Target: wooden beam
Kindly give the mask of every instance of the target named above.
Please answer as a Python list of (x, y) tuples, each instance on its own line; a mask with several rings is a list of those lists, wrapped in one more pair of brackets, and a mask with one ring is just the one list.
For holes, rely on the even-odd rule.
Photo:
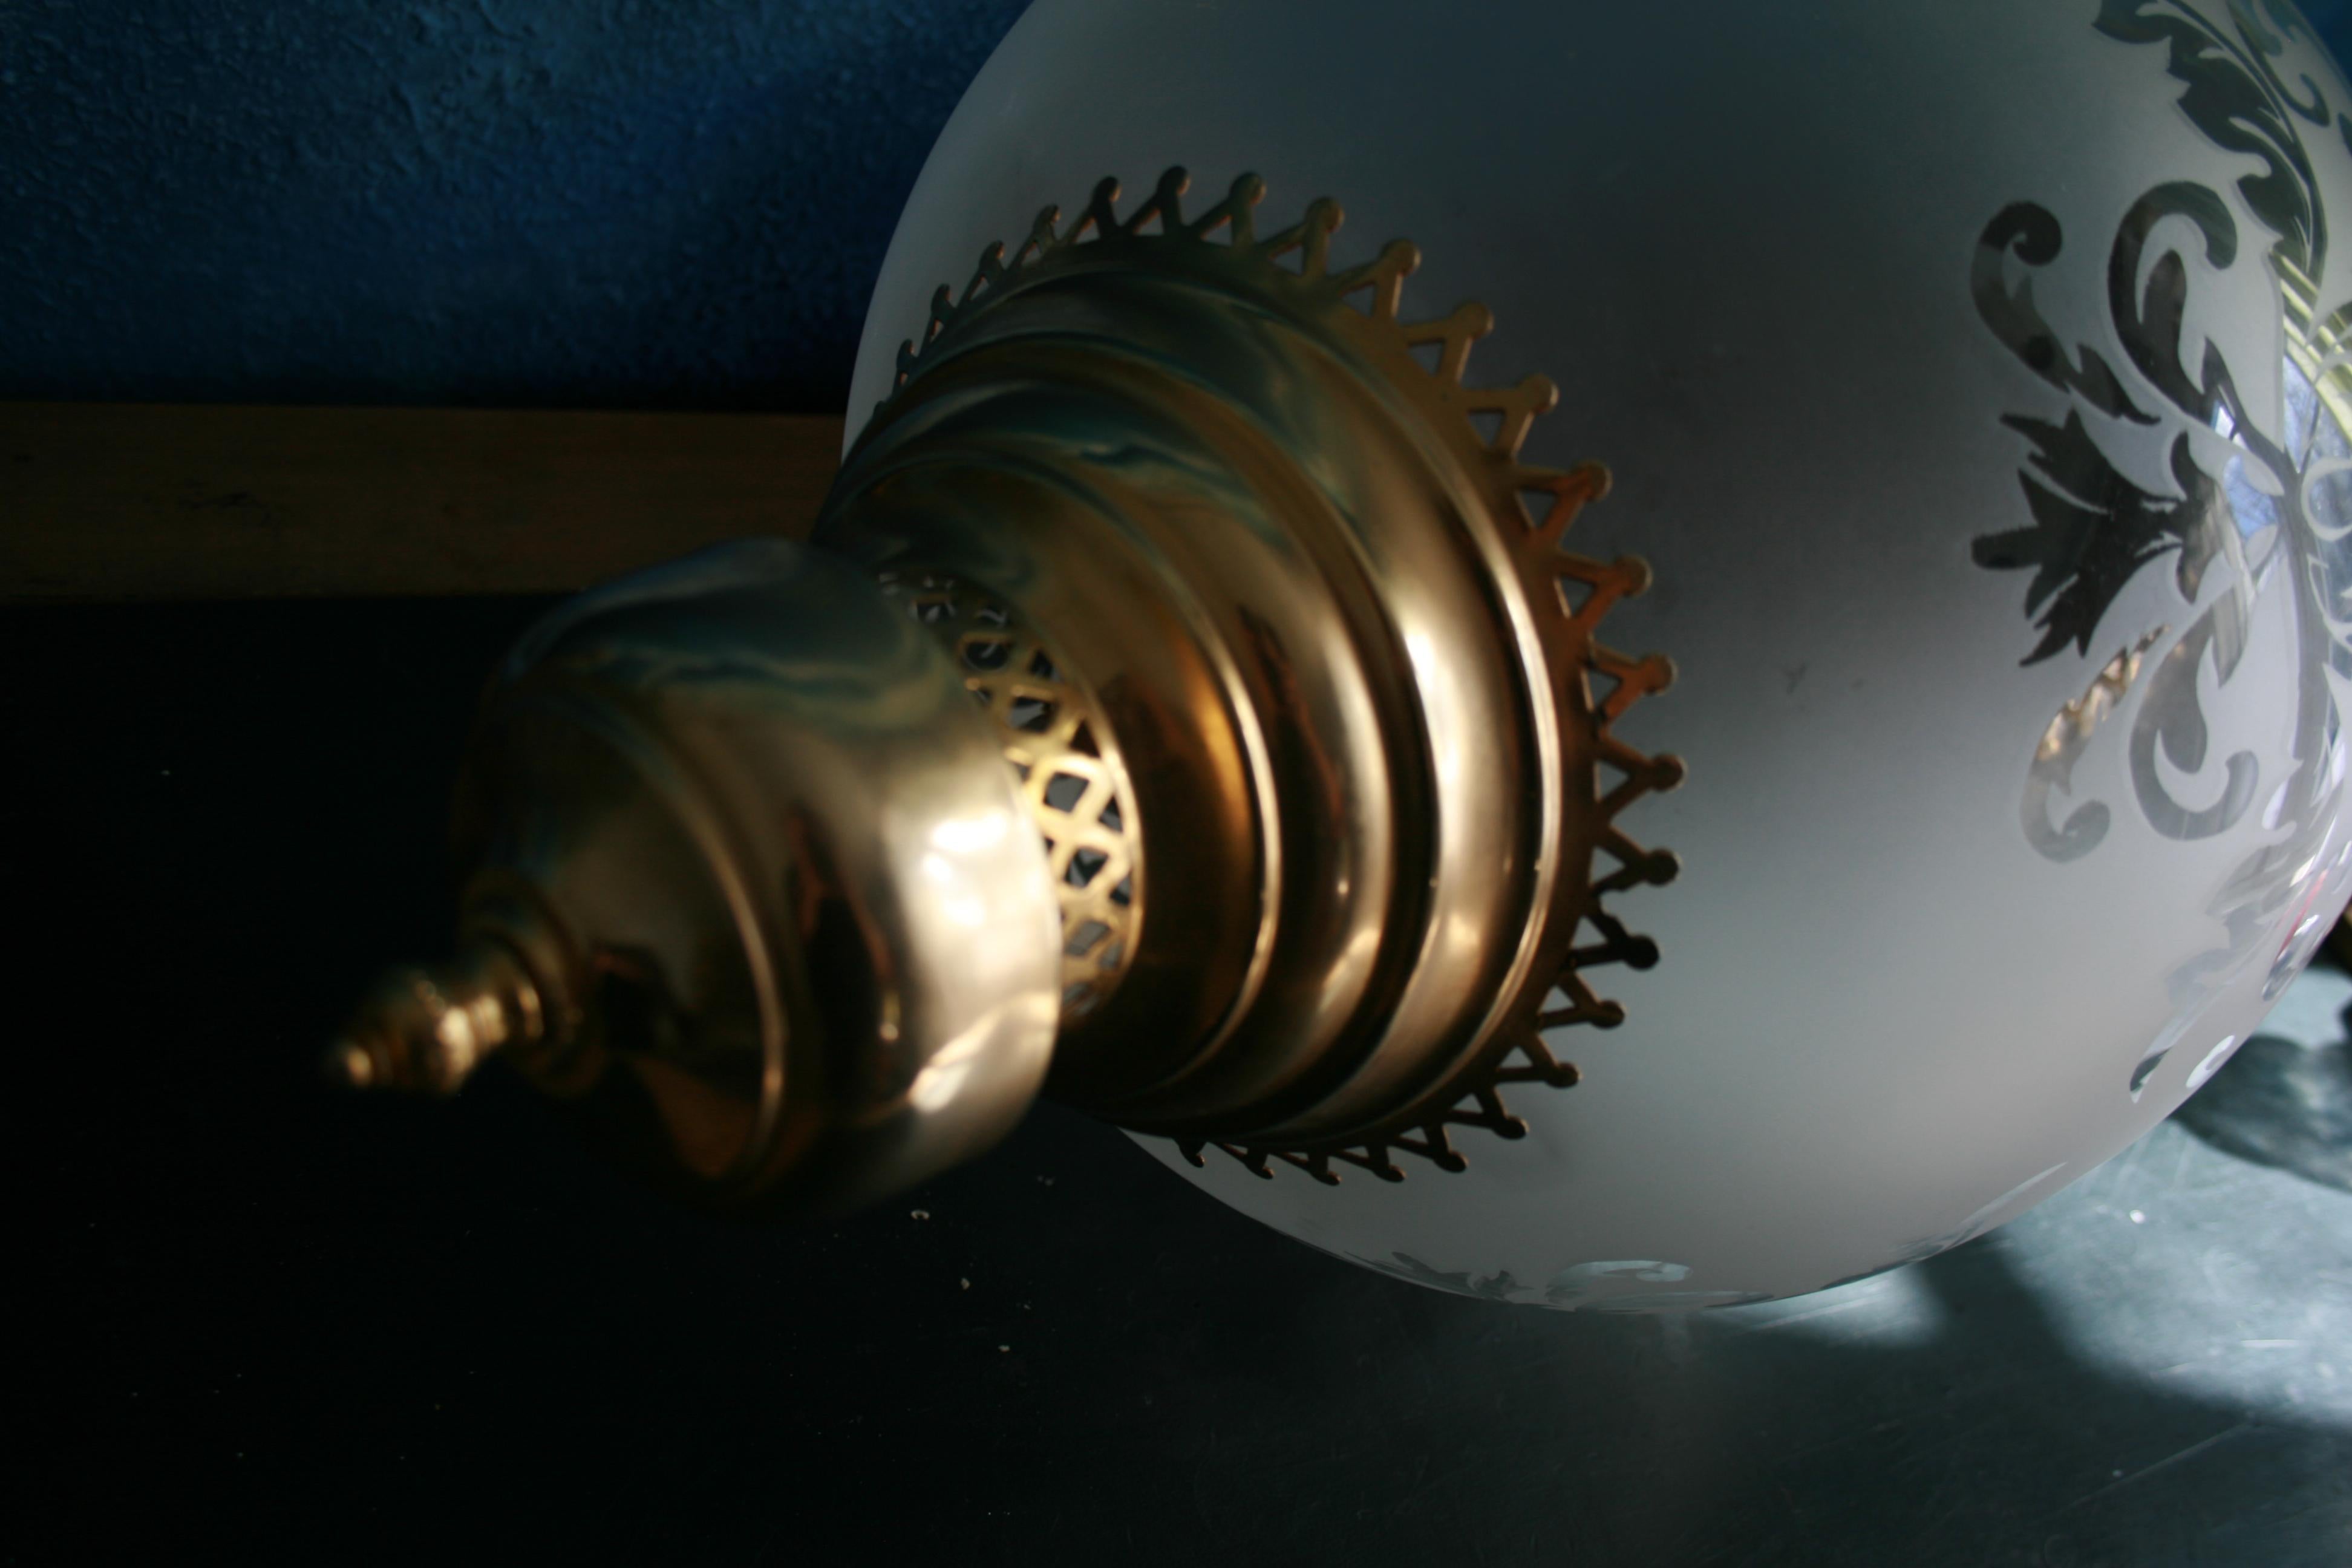
[(834, 418), (742, 415), (0, 403), (0, 602), (554, 593), (569, 591), (719, 540), (758, 532), (805, 533), (835, 470), (843, 422)]

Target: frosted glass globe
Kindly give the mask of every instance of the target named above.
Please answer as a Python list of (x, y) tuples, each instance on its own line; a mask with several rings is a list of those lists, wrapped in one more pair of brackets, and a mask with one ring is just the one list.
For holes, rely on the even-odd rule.
[(1500, 324), (1476, 352), (1483, 382), (1548, 374), (1562, 395), (1528, 448), (1539, 463), (1606, 462), (1616, 488), (1576, 522), (1580, 550), (1645, 556), (1656, 587), (1613, 613), (1612, 641), (1672, 656), (1680, 679), (1626, 720), (1630, 741), (1685, 760), (1689, 782), (1629, 813), (1629, 830), (1681, 856), (1679, 880), (1623, 894), (1619, 912), (1659, 944), (1655, 967), (1610, 976), (1628, 1021), (1558, 1042), (1584, 1081), (1514, 1098), (1527, 1138), (1465, 1140), (1466, 1171), (1324, 1184), (1146, 1144), (1216, 1197), (1318, 1247), (1434, 1286), (1569, 1309), (1704, 1306), (1804, 1291), (1948, 1247), (2042, 1200), (2139, 1136), (2210, 1076), (2300, 968), (2346, 899), (2345, 747), (2352, 379), (2338, 351), (2352, 295), (2350, 89), (2286, 5), (2200, 0), (1983, 0), (1947, 6), (1840, 0), (1798, 6), (1312, 0), (1247, 5), (1150, 0), (1041, 0), (973, 85), (925, 168), (880, 276), (853, 387), (851, 432), (890, 389), (898, 344), (920, 328), (930, 294), (1050, 202), (1076, 206), (1107, 174), (1139, 190), (1178, 163), (1211, 192), (1254, 170), (1275, 215), (1328, 195), (1346, 205), (1342, 261), (1405, 236), (1426, 256), (1411, 289), (1425, 314), (1482, 300)]

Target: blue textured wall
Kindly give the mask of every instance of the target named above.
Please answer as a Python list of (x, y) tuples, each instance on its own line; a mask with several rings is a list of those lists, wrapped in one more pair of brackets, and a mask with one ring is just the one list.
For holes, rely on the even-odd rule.
[(836, 411), (874, 271), (924, 155), (968, 81), (1024, 7), (1020, 0), (0, 0), (0, 397), (736, 406)]
[[(962, 88), (1024, 6), (1013, 0), (0, 0), (0, 397), (731, 406), (837, 409), (871, 279), (906, 192)], [(2342, 56), (2352, 40), (2352, 0), (2305, 5)]]

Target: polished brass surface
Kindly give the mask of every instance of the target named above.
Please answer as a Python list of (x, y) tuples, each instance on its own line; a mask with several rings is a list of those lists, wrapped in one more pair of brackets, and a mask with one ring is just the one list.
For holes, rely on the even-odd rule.
[(1062, 919), (1062, 1016), (1066, 1024), (1085, 1016), (1118, 989), (1140, 926), (1143, 872), (1135, 798), (1122, 760), (1096, 700), (1037, 634), (1002, 602), (969, 584), (936, 574), (891, 572), (879, 574), (884, 591), (940, 637), (1000, 734), (1005, 754), (1047, 851)]
[[(1131, 1126), (1225, 1145), (1261, 1171), (1281, 1157), (1329, 1180), (1336, 1160), (1396, 1177), (1395, 1151), (1458, 1165), (1449, 1126), (1517, 1133), (1496, 1086), (1573, 1079), (1545, 1047), (1542, 1030), (1622, 1017), (1589, 983), (1594, 965), (1650, 963), (1655, 950), (1609, 915), (1609, 893), (1673, 876), (1673, 858), (1635, 844), (1615, 823), (1633, 799), (1679, 780), (1679, 763), (1639, 754), (1612, 732), (1627, 708), (1671, 679), (1665, 660), (1616, 655), (1595, 634), (1612, 603), (1647, 584), (1640, 562), (1595, 562), (1563, 548), (1576, 512), (1606, 489), (1597, 466), (1555, 472), (1518, 459), (1529, 424), (1555, 397), (1541, 377), (1499, 390), (1466, 384), (1470, 346), (1492, 323), (1476, 305), (1418, 324), (1400, 314), (1413, 247), (1397, 243), (1352, 269), (1328, 265), (1338, 208), (1317, 202), (1298, 226), (1261, 238), (1251, 217), (1264, 187), (1248, 178), (1197, 219), (1184, 216), (1179, 171), (1124, 216), (1109, 182), (1069, 226), (1049, 210), (1016, 253), (991, 247), (961, 295), (941, 289), (921, 341), (901, 351), (900, 383), (849, 456), (815, 539), (881, 567), (918, 564), (981, 584), (1066, 645), (1129, 759), (1153, 881), (1130, 985), (1057, 1046), (1055, 1090)], [(1161, 1005), (1152, 975), (1176, 976), (1181, 1011)], [(1212, 921), (1166, 918), (1170, 901), (1215, 911)], [(1169, 826), (1188, 811), (1209, 831)]]
[(447, 1088), (494, 1049), (676, 1188), (723, 1205), (824, 1208), (875, 1195), (986, 1146), (1040, 1089), (1202, 1156), (1213, 1143), (1266, 1176), (1285, 1163), (1328, 1183), (1345, 1166), (1402, 1180), (1401, 1154), (1459, 1170), (1458, 1129), (1519, 1136), (1504, 1089), (1574, 1082), (1545, 1031), (1622, 1018), (1594, 987), (1596, 967), (1655, 960), (1606, 908), (1611, 894), (1675, 870), (1617, 826), (1629, 805), (1680, 780), (1680, 763), (1627, 747), (1613, 726), (1673, 672), (1599, 643), (1601, 617), (1648, 582), (1643, 564), (1574, 554), (1568, 529), (1608, 483), (1599, 466), (1541, 469), (1517, 455), (1552, 386), (1472, 387), (1465, 367), (1491, 319), (1476, 305), (1418, 324), (1401, 314), (1410, 245), (1351, 268), (1329, 265), (1336, 205), (1260, 238), (1254, 177), (1189, 219), (1179, 170), (1123, 216), (1108, 181), (1074, 224), (1046, 212), (1016, 254), (992, 247), (961, 296), (943, 289), (894, 390), (851, 450), (806, 551), (776, 542), (718, 550), (578, 600), (531, 635), (491, 689), (463, 795), (461, 848), (475, 868), (464, 965), (390, 990), (334, 1057), (348, 1079)]
[(2284, 346), (2289, 362), (2308, 380), (2341, 429), (2352, 429), (2352, 310), (2342, 309), (2323, 317), (2318, 309), (2318, 284), (2282, 247), (2268, 258), (2278, 280), (2285, 331)]
[[(473, 873), (464, 922), (471, 936), (526, 958), (538, 993), (569, 998), (516, 1064), (613, 1150), (679, 1194), (721, 1208), (830, 1211), (866, 1200), (982, 1151), (1010, 1128), (1034, 1097), (1050, 1059), (1058, 992), (1059, 918), (1046, 857), (1001, 758), (999, 740), (939, 645), (862, 572), (824, 554), (774, 540), (720, 547), (574, 600), (530, 633), (491, 685), (460, 793), (458, 851)], [(430, 1014), (373, 1008), (365, 1020), (378, 1030)], [(482, 999), (459, 985), (449, 1006), (481, 1008)]]
[(442, 1094), (455, 1093), (489, 1054), (503, 1047), (533, 1046), (545, 1037), (544, 1009), (538, 984), (515, 950), (494, 939), (477, 938), (448, 965), (402, 969), (386, 975), (329, 1054), (326, 1065), (331, 1076), (352, 1089), (402, 1089)]

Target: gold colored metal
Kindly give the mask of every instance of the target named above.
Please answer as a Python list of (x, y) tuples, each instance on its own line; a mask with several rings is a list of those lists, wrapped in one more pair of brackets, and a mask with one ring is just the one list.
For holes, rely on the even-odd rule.
[[(898, 384), (851, 454), (815, 538), (881, 565), (910, 563), (979, 581), (1068, 644), (1069, 661), (1106, 696), (1107, 733), (1129, 751), (1154, 880), (1136, 964), (1149, 972), (1166, 940), (1201, 1002), (1209, 975), (1234, 976), (1222, 1013), (1179, 1042), (1159, 1006), (1109, 1007), (1058, 1045), (1055, 1090), (1129, 1125), (1226, 1148), (1264, 1174), (1280, 1159), (1328, 1182), (1336, 1161), (1399, 1179), (1398, 1152), (1458, 1169), (1450, 1127), (1519, 1134), (1499, 1086), (1573, 1081), (1542, 1031), (1622, 1018), (1589, 984), (1595, 965), (1655, 960), (1605, 907), (1614, 892), (1671, 879), (1675, 861), (1625, 837), (1615, 820), (1639, 796), (1679, 782), (1681, 763), (1629, 748), (1612, 731), (1632, 703), (1669, 683), (1669, 663), (1619, 656), (1596, 638), (1609, 607), (1648, 583), (1640, 561), (1595, 562), (1563, 548), (1569, 524), (1607, 485), (1598, 465), (1553, 471), (1520, 460), (1529, 425), (1557, 396), (1542, 377), (1496, 390), (1465, 384), (1470, 347), (1493, 323), (1475, 304), (1427, 323), (1402, 320), (1402, 287), (1418, 254), (1402, 242), (1351, 269), (1328, 266), (1338, 206), (1316, 202), (1299, 225), (1261, 239), (1251, 219), (1264, 185), (1248, 177), (1196, 220), (1181, 213), (1184, 175), (1173, 170), (1126, 216), (1108, 181), (1071, 226), (1048, 210), (1016, 253), (990, 247), (961, 296), (940, 289), (921, 341), (901, 349)], [(1171, 880), (1215, 875), (1247, 886), (1256, 919), (1243, 931), (1161, 920)], [(1160, 833), (1162, 815), (1213, 786), (1251, 837)], [(1109, 1055), (1165, 1067), (1156, 1083), (1069, 1071)], [(1133, 759), (1139, 732), (1171, 753), (1165, 765)]]
[(2063, 765), (2068, 772), (2099, 725), (2113, 714), (2137, 679), (2147, 651), (2168, 632), (2168, 626), (2158, 626), (2134, 644), (2120, 648), (2096, 674), (2082, 697), (2065, 701), (2052, 721), (2035, 751), (2035, 765)]
[(886, 572), (878, 578), (887, 593), (940, 637), (1001, 735), (1004, 752), (1047, 850), (1063, 922), (1061, 1015), (1066, 1023), (1088, 1014), (1117, 988), (1139, 927), (1143, 872), (1134, 794), (1093, 695), (1063, 668), (1041, 637), (1002, 603), (971, 585), (934, 574)]
[[(854, 566), (780, 540), (719, 547), (574, 599), (530, 634), (490, 685), (459, 794), (458, 853), (471, 873), (460, 924), (468, 951), (509, 952), (525, 964), (544, 1020), (529, 1051), (500, 1051), (612, 1151), (678, 1194), (720, 1208), (826, 1212), (865, 1202), (983, 1151), (1011, 1128), (1034, 1098), (1050, 1062), (1057, 1000), (1059, 918), (1046, 857), (1002, 758), (999, 740), (937, 642)], [(481, 984), (445, 984), (442, 1005), (370, 1007), (354, 1035), (377, 1060), (428, 1059), (450, 1016), (490, 1013)], [(438, 1087), (431, 1071), (368, 1076)]]
[(2284, 345), (2288, 360), (2309, 382), (2340, 428), (2352, 428), (2352, 306), (2340, 307), (2332, 314), (2322, 318), (2317, 308), (2318, 285), (2288, 255), (2273, 254), (2270, 262), (2278, 279), (2285, 331)]
[(1643, 563), (1575, 554), (1567, 531), (1608, 483), (1598, 465), (1544, 469), (1519, 453), (1553, 386), (1472, 387), (1466, 363), (1492, 319), (1476, 305), (1421, 323), (1401, 314), (1412, 246), (1334, 268), (1335, 205), (1260, 238), (1254, 176), (1192, 219), (1175, 170), (1125, 216), (1109, 181), (1069, 226), (1049, 208), (1015, 254), (992, 246), (961, 296), (942, 289), (891, 393), (848, 454), (806, 552), (779, 542), (719, 550), (585, 597), (531, 635), (491, 688), (464, 792), (470, 967), (390, 994), (337, 1056), (348, 1079), (446, 1087), (494, 1049), (682, 1192), (727, 1206), (831, 1208), (903, 1184), (985, 1146), (1044, 1089), (1130, 1128), (1334, 1183), (1344, 1166), (1400, 1181), (1405, 1153), (1458, 1171), (1457, 1129), (1520, 1136), (1505, 1087), (1575, 1082), (1546, 1031), (1622, 1020), (1593, 971), (1657, 957), (1609, 907), (1618, 893), (1673, 878), (1675, 860), (1627, 837), (1620, 815), (1681, 779), (1681, 763), (1627, 746), (1615, 725), (1673, 671), (1597, 640), (1609, 608), (1648, 584)]
[(330, 1050), (327, 1064), (331, 1075), (352, 1089), (394, 1089), (453, 1095), (489, 1054), (508, 1046), (533, 1046), (545, 1036), (545, 1018), (541, 994), (527, 968), (509, 947), (496, 941), (478, 940), (447, 965), (405, 969), (386, 976), (341, 1038)]

